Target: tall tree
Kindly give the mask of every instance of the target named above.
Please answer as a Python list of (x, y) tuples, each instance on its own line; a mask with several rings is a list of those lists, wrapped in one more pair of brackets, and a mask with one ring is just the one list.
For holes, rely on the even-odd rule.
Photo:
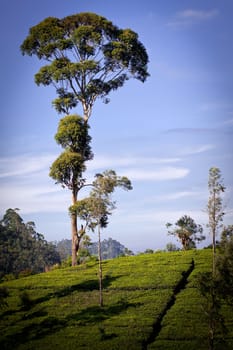
[[(63, 147), (64, 151), (51, 166), (50, 175), (56, 182), (72, 191), (72, 206), (78, 201), (78, 193), (85, 184), (85, 180), (83, 177), (83, 173), (85, 169), (85, 162), (93, 158), (90, 146), (91, 139), (88, 133), (88, 124), (80, 116), (74, 115), (70, 115), (61, 119), (59, 123), (58, 130), (55, 136), (56, 142)], [(77, 220), (77, 216), (74, 211), (71, 215), (72, 246), (72, 265), (75, 266), (77, 262), (77, 252), (79, 248), (81, 238), (84, 234), (82, 228), (78, 229)]]
[(182, 245), (183, 249), (185, 250), (196, 247), (196, 246), (195, 242), (199, 242), (205, 239), (205, 236), (201, 233), (203, 233), (203, 229), (201, 225), (195, 223), (195, 221), (189, 216), (185, 215), (179, 219), (175, 224), (175, 227), (171, 230), (169, 229), (173, 226), (172, 225), (171, 223), (167, 223), (166, 226), (168, 230), (168, 234), (176, 236)]
[(138, 39), (138, 34), (129, 29), (120, 29), (107, 19), (94, 13), (79, 13), (60, 19), (53, 17), (49, 17), (30, 29), (29, 34), (22, 44), (21, 49), (22, 53), (30, 56), (35, 55), (49, 64), (43, 66), (35, 76), (35, 82), (39, 85), (54, 85), (59, 96), (52, 102), (58, 112), (68, 114), (71, 109), (77, 106), (78, 102), (82, 105), (84, 121), (87, 121), (91, 114), (94, 103), (97, 98), (101, 98), (106, 104), (109, 101), (107, 97), (111, 91), (115, 90), (124, 85), (127, 80), (132, 77), (144, 82), (149, 75), (147, 71), (148, 56), (144, 47)]
[(209, 171), (209, 178), (208, 182), (209, 196), (207, 208), (209, 220), (208, 224), (212, 238), (212, 248), (213, 252), (212, 257), (212, 268), (213, 276), (215, 273), (216, 247), (216, 237), (218, 233), (219, 228), (222, 227), (222, 223), (224, 214), (223, 209), (223, 203), (221, 195), (225, 190), (225, 186), (223, 185), (223, 181), (220, 169), (215, 167), (211, 167)]
[[(80, 13), (60, 19), (50, 16), (30, 29), (29, 34), (21, 46), (21, 52), (30, 56), (34, 55), (47, 63), (35, 75), (35, 81), (37, 85), (54, 85), (58, 96), (52, 103), (59, 113), (69, 114), (70, 110), (80, 104), (83, 112), (83, 121), (87, 124), (92, 112), (95, 101), (100, 97), (105, 103), (109, 102), (108, 96), (110, 92), (122, 87), (127, 80), (131, 78), (144, 82), (149, 75), (147, 70), (148, 56), (144, 47), (138, 39), (138, 34), (129, 29), (120, 29), (107, 19), (94, 13)], [(50, 174), (56, 181), (72, 190), (73, 204), (77, 201), (77, 195), (84, 182), (82, 174), (85, 169), (85, 162), (88, 157), (79, 150), (71, 151), (69, 144), (65, 152), (53, 163)], [(76, 214), (72, 214), (72, 264), (76, 265), (77, 237), (78, 233)]]
[(125, 190), (131, 190), (132, 186), (130, 180), (126, 177), (122, 177), (118, 176), (114, 170), (104, 171), (102, 174), (97, 174), (92, 184), (92, 189), (88, 197), (78, 202), (70, 208), (71, 212), (75, 211), (76, 213), (84, 223), (83, 230), (84, 232), (88, 229), (93, 231), (97, 226), (98, 232), (98, 247), (99, 269), (99, 300), (100, 306), (103, 306), (102, 283), (102, 263), (101, 240), (101, 228), (107, 227), (108, 221), (108, 217), (115, 208), (115, 203), (112, 199), (111, 196), (117, 187), (119, 187)]

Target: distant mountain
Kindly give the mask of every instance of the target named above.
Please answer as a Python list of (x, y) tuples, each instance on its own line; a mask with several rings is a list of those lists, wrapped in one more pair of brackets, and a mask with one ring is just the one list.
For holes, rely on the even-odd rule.
[[(103, 260), (115, 258), (119, 256), (126, 255), (133, 255), (133, 252), (131, 251), (119, 242), (118, 241), (111, 238), (107, 238), (109, 239), (105, 239), (101, 242), (102, 258)], [(71, 254), (71, 240), (65, 239), (62, 240), (56, 243), (57, 250), (62, 260), (64, 260), (70, 256)], [(94, 242), (86, 249), (88, 249), (91, 255), (98, 255), (98, 242)]]

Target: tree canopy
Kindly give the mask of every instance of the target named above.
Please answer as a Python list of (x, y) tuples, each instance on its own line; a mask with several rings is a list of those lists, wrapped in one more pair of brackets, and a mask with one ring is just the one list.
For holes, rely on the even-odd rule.
[(202, 233), (203, 229), (201, 225), (195, 223), (195, 222), (190, 216), (184, 215), (175, 223), (175, 227), (171, 230), (169, 229), (173, 226), (172, 225), (171, 223), (167, 223), (166, 225), (168, 229), (168, 234), (176, 236), (182, 245), (183, 249), (185, 250), (196, 247), (196, 246), (195, 242), (199, 242), (205, 239), (205, 237)]
[(72, 15), (61, 19), (53, 17), (49, 17), (30, 29), (29, 34), (21, 46), (21, 52), (30, 56), (36, 55), (39, 59), (48, 62), (35, 74), (35, 82), (39, 85), (51, 85), (55, 86), (58, 96), (52, 103), (58, 112), (66, 114), (80, 102), (84, 113), (84, 118), (87, 122), (91, 114), (93, 105), (97, 98), (101, 98), (104, 102), (108, 102), (107, 96), (110, 92), (119, 88), (131, 77), (144, 82), (149, 75), (147, 71), (148, 56), (144, 47), (138, 39), (138, 35), (130, 29), (121, 29), (116, 26), (110, 21), (103, 17), (94, 13), (87, 13), (85, 12)]

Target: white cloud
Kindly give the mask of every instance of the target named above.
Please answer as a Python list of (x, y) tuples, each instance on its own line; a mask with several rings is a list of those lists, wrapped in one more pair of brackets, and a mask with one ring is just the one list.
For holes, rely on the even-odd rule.
[(21, 176), (30, 174), (38, 172), (47, 169), (47, 171), (56, 157), (55, 155), (21, 155), (23, 156), (19, 156), (4, 158), (0, 158), (0, 178), (17, 176)]
[(166, 158), (146, 157), (128, 156), (124, 156), (120, 157), (112, 156), (105, 154), (107, 155), (96, 156), (93, 160), (92, 159), (88, 165), (88, 170), (91, 171), (102, 169), (111, 168), (128, 167), (141, 164), (141, 166), (150, 165), (167, 164), (176, 163), (180, 161), (181, 159), (176, 157), (172, 158)]
[[(50, 166), (57, 156), (54, 154), (41, 154), (37, 155), (23, 155), (5, 158), (1, 158), (0, 187), (1, 192), (0, 203), (1, 211), (11, 207), (19, 207), (23, 213), (48, 212), (64, 212), (70, 204), (70, 191), (62, 189), (59, 185), (55, 185), (53, 181), (48, 175)], [(90, 163), (86, 176), (91, 181), (95, 172), (104, 170), (107, 168), (115, 168), (118, 174), (128, 176), (131, 180), (144, 181), (159, 181), (183, 178), (189, 173), (188, 169), (171, 166), (163, 166), (180, 162), (180, 158), (165, 158), (125, 157), (111, 157), (108, 155), (96, 157), (94, 161)]]
[(61, 189), (61, 187), (50, 184), (48, 178), (48, 183), (40, 184), (36, 183), (28, 185), (7, 184), (1, 188), (1, 193), (0, 206), (3, 211), (7, 209), (16, 207), (20, 208), (21, 212), (24, 214), (40, 212), (65, 212), (68, 208), (70, 204), (70, 196), (67, 191)]
[(176, 13), (175, 15), (168, 24), (169, 26), (174, 27), (178, 27), (183, 26), (190, 25), (201, 22), (210, 20), (214, 18), (218, 15), (218, 11), (216, 9), (206, 10), (207, 11), (201, 10), (187, 9)]
[(156, 199), (161, 201), (167, 201), (176, 200), (189, 197), (203, 197), (203, 192), (193, 191), (179, 191), (181, 192), (176, 192), (168, 194), (165, 194), (157, 197)]
[(184, 148), (181, 152), (181, 155), (185, 156), (190, 155), (198, 154), (206, 152), (214, 149), (215, 147), (215, 145), (211, 144), (207, 144), (205, 145), (201, 145), (197, 146), (189, 147)]
[(163, 167), (165, 168), (160, 168), (153, 170), (144, 170), (139, 168), (135, 168), (127, 170), (126, 170), (124, 174), (132, 180), (143, 181), (158, 181), (171, 180), (180, 179), (186, 177), (189, 173), (189, 169), (176, 167)]

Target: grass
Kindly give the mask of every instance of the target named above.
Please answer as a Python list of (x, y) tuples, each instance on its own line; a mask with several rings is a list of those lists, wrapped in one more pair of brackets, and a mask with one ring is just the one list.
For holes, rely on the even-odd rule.
[[(199, 345), (204, 343), (206, 339), (207, 324), (201, 308), (200, 298), (195, 286), (195, 277), (199, 271), (207, 271), (211, 264), (211, 253), (207, 250), (196, 251), (148, 254), (131, 257), (123, 257), (103, 262), (104, 307), (100, 308), (98, 304), (98, 267), (97, 263), (92, 262), (84, 266), (57, 270), (20, 279), (6, 282), (1, 285), (8, 289), (7, 306), (1, 310), (0, 333), (0, 349), (40, 350), (55, 349), (92, 349), (99, 350), (128, 349), (133, 350), (142, 349), (202, 349)], [(194, 268), (188, 278), (188, 284), (178, 290), (177, 286), (181, 283), (192, 265), (192, 258), (195, 264)], [(224, 312), (227, 319), (227, 326), (232, 328), (233, 318), (229, 309), (226, 305)], [(232, 342), (233, 334), (229, 331), (228, 342)]]

